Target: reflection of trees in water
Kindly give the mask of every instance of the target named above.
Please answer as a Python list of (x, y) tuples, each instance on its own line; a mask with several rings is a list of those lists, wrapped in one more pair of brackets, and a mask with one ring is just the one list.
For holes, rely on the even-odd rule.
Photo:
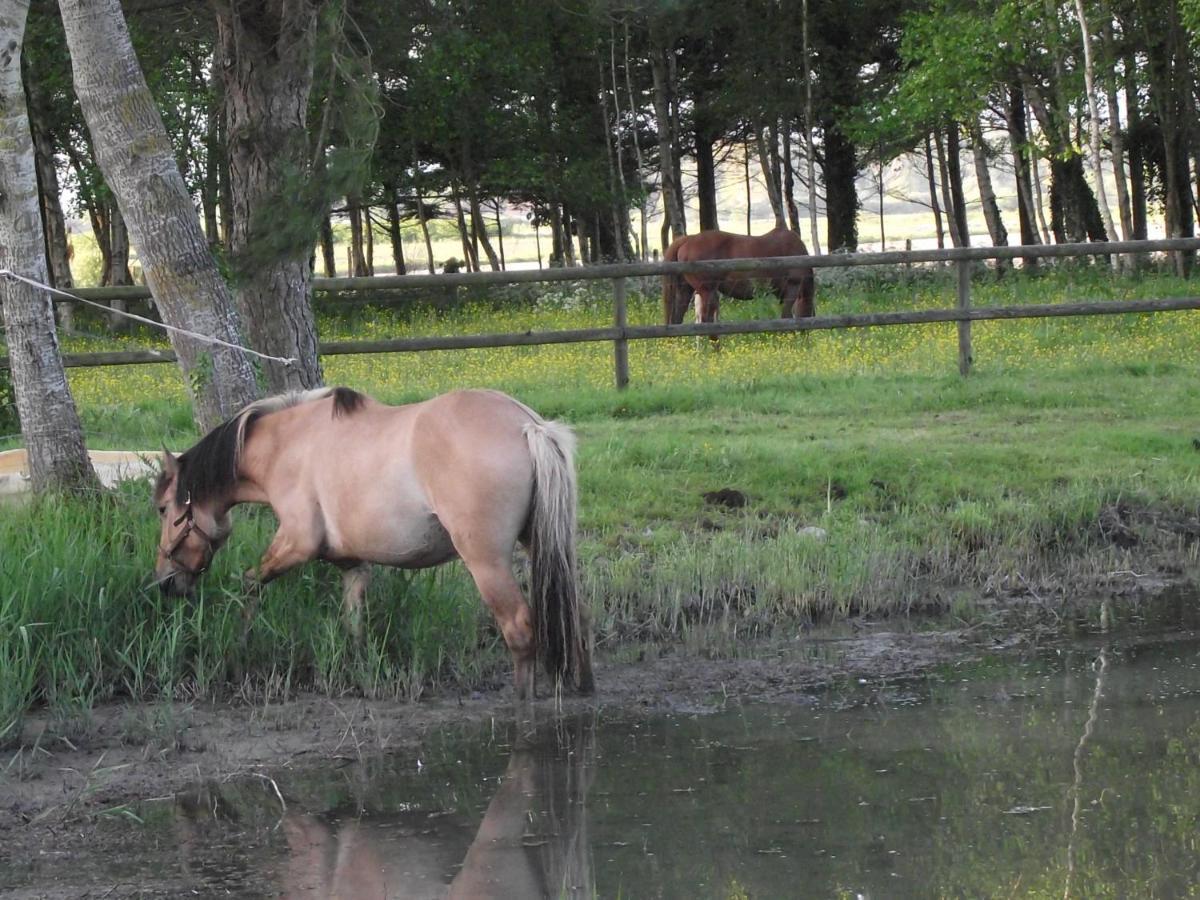
[(214, 840), (226, 842), (230, 824), (261, 834), (271, 832), (257, 867), (277, 870), (278, 890), (287, 898), (391, 898), (594, 897), (595, 891), (587, 823), (587, 794), (594, 775), (595, 720), (579, 717), (562, 720), (517, 744), (478, 825), (453, 813), (432, 818), (428, 810), (348, 817), (304, 812), (293, 804), (282, 815), (270, 789), (254, 783), (208, 784), (178, 800), (176, 826), (187, 872), (204, 881), (228, 879), (231, 860), (225, 857), (216, 865), (207, 852)]

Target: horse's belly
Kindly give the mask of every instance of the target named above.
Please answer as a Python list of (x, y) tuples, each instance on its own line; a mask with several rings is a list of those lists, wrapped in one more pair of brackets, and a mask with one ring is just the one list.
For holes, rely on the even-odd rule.
[(378, 519), (371, 528), (360, 530), (354, 534), (346, 533), (330, 535), (328, 555), (332, 558), (350, 558), (385, 565), (404, 568), (424, 568), (438, 565), (455, 557), (456, 553), (449, 535), (436, 516), (430, 514), (395, 516)]
[(755, 282), (750, 276), (739, 273), (733, 273), (721, 286), (722, 293), (736, 299), (752, 299), (755, 292)]

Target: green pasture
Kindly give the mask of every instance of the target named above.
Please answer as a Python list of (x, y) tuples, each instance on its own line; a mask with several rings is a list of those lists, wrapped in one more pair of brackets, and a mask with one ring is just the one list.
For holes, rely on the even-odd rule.
[[(499, 387), (576, 428), (580, 438), (582, 576), (602, 653), (688, 648), (731, 653), (748, 634), (791, 635), (813, 620), (930, 610), (980, 622), (998, 597), (1020, 594), (1049, 605), (1144, 574), (1192, 572), (1200, 528), (1200, 391), (1196, 390), (1200, 320), (1192, 313), (976, 323), (974, 375), (958, 377), (954, 325), (725, 338), (719, 351), (692, 339), (632, 343), (630, 390), (612, 389), (612, 346), (591, 345), (326, 358), (326, 378), (398, 403), (465, 385)], [(99, 500), (59, 499), (0, 508), (0, 672), (0, 733), (32, 705), (46, 704), (70, 722), (102, 699), (242, 695), (263, 701), (300, 689), (414, 698), (432, 686), (501, 684), (508, 679), (505, 653), (464, 572), (457, 565), (426, 574), (380, 573), (370, 591), (367, 639), (356, 648), (341, 630), (337, 573), (317, 563), (270, 586), (247, 645), (241, 646), (239, 575), (265, 547), (273, 525), (268, 512), (246, 510), (195, 601), (171, 601), (147, 589), (158, 531), (145, 486), (134, 484)], [(497, 292), (448, 310), (417, 304), (397, 310), (323, 308), (319, 325), (324, 339), (514, 331), (604, 325), (612, 314), (604, 287), (544, 290), (535, 303), (522, 291)], [(184, 449), (196, 438), (178, 370), (161, 365), (71, 371), (71, 382), (93, 447)], [(1152, 272), (1118, 279), (1101, 267), (1001, 279), (981, 272), (973, 290), (977, 305), (1182, 296), (1192, 284)], [(950, 273), (823, 276), (818, 293), (819, 313), (951, 306)], [(97, 319), (80, 325), (94, 334), (64, 339), (67, 351), (147, 344), (148, 334), (108, 336)], [(725, 303), (725, 318), (770, 315), (772, 302)], [(657, 321), (659, 298), (634, 294), (631, 320)], [(735, 506), (711, 502), (704, 494), (724, 490)]]

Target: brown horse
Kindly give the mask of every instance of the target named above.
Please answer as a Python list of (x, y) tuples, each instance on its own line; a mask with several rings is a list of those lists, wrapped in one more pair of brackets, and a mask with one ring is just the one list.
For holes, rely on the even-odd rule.
[[(768, 286), (780, 300), (782, 318), (814, 316), (814, 278), (811, 266), (777, 270), (771, 269), (745, 272), (671, 273), (663, 276), (663, 303), (665, 324), (681, 324), (686, 309), (695, 294), (696, 322), (714, 322), (719, 319), (719, 294), (739, 299), (750, 299), (754, 294), (756, 282)], [(763, 235), (747, 236), (712, 230), (677, 238), (666, 251), (665, 260), (671, 262), (807, 255), (808, 251), (801, 237), (791, 230), (778, 227)]]
[[(582, 693), (592, 691), (590, 645), (578, 596), (575, 543), (576, 488), (573, 433), (563, 425), (545, 420), (515, 399), (494, 391), (458, 391), (408, 406), (390, 407), (344, 387), (281, 395), (253, 403), (177, 457), (165, 451), (154, 497), (162, 522), (155, 576), (166, 593), (189, 594), (231, 531), (229, 510), (240, 503), (269, 504), (280, 525), (257, 570), (246, 573), (247, 584), (255, 588), (312, 559), (326, 559), (343, 569), (344, 610), (356, 635), (371, 563), (424, 569), (461, 557), (498, 624), (513, 658), (517, 698), (534, 696), (534, 659), (540, 659), (556, 683), (574, 681)], [(513, 551), (518, 540), (528, 548), (531, 564), (532, 612), (512, 572)]]

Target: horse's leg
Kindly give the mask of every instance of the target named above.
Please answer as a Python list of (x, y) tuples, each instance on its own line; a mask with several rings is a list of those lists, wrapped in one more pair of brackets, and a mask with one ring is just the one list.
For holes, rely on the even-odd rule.
[(780, 300), (781, 308), (781, 318), (801, 317), (801, 310), (799, 301), (800, 291), (800, 286), (796, 281), (786, 280), (776, 288), (776, 293)]
[(472, 559), (460, 551), (460, 555), (472, 576), (483, 600), (497, 621), (513, 660), (515, 689), (518, 700), (526, 701), (534, 699), (535, 655), (535, 639), (531, 613), (518, 584), (511, 570), (511, 565), (506, 559)]
[[(708, 285), (697, 290), (695, 304), (696, 319), (697, 323), (717, 322), (719, 318), (719, 292), (715, 286)], [(719, 350), (719, 335), (709, 335), (710, 345)]]
[(295, 567), (311, 560), (317, 555), (319, 544), (314, 537), (294, 534), (281, 527), (274, 536), (258, 567), (248, 570), (243, 576), (243, 587), (248, 595), (243, 611), (243, 631), (242, 640), (244, 645), (261, 599), (261, 587)]
[(682, 324), (685, 313), (692, 300), (695, 291), (693, 287), (686, 279), (681, 277), (676, 280), (669, 324)]
[(371, 577), (370, 565), (366, 563), (359, 563), (355, 565), (343, 567), (342, 577), (343, 587), (343, 616), (356, 643), (362, 643), (362, 605)]

